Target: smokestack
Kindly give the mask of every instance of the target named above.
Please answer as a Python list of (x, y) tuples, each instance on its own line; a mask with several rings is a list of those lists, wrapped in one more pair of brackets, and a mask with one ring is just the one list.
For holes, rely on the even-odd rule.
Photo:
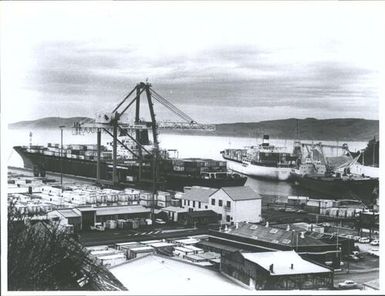
[(270, 273), (274, 273), (273, 265), (272, 263), (269, 267), (269, 269)]
[(263, 138), (262, 146), (268, 146), (269, 144), (269, 135), (264, 135)]

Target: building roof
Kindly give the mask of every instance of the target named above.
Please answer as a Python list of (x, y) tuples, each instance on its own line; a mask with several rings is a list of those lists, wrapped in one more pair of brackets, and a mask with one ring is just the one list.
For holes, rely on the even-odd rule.
[(196, 295), (208, 295), (212, 294), (233, 295), (255, 295), (255, 291), (244, 288), (221, 274), (221, 273), (177, 260), (168, 257), (156, 255), (148, 255), (118, 266), (111, 267), (109, 270), (128, 290), (133, 295), (181, 295), (185, 294)]
[(234, 201), (251, 200), (257, 199), (261, 199), (261, 198), (258, 193), (257, 193), (252, 189), (248, 186), (237, 186), (233, 187), (223, 187), (217, 191), (222, 190)]
[(64, 217), (67, 218), (80, 218), (81, 216), (81, 215), (72, 209), (60, 209), (56, 211)]
[[(310, 262), (303, 259), (294, 251), (277, 251), (275, 252), (269, 252), (247, 253), (241, 253), (244, 258), (252, 262), (257, 264), (266, 270), (270, 272), (271, 275), (286, 275), (297, 274), (320, 273), (330, 272), (332, 271), (326, 268)], [(273, 270), (271, 273), (270, 269), (271, 264)], [(293, 265), (293, 268), (290, 266)]]
[(160, 210), (162, 211), (177, 212), (177, 213), (186, 212), (189, 210), (187, 209), (179, 207), (169, 206), (167, 207), (165, 207)]
[(245, 223), (239, 223), (238, 228), (234, 227), (231, 228), (226, 232), (232, 235), (246, 237), (252, 239), (291, 247), (294, 246), (307, 246), (328, 245), (328, 244), (318, 239), (311, 236), (305, 234), (302, 238), (299, 232), (294, 232), (290, 230), (276, 228), (272, 227), (268, 227), (261, 225)]
[(204, 203), (208, 203), (210, 195), (217, 191), (217, 189), (201, 187), (192, 187), (191, 189), (185, 192), (181, 198), (184, 199), (194, 201), (199, 201)]
[(239, 248), (233, 247), (229, 245), (225, 245), (220, 243), (209, 241), (201, 241), (198, 243), (198, 247), (199, 246), (209, 247), (226, 251), (230, 252), (234, 252), (239, 250)]
[(151, 212), (151, 210), (140, 205), (133, 205), (131, 206), (121, 206), (101, 207), (96, 207), (78, 208), (78, 210), (83, 211), (87, 211), (94, 210), (96, 211), (96, 215), (100, 216), (107, 215), (129, 214), (140, 213), (147, 213)]

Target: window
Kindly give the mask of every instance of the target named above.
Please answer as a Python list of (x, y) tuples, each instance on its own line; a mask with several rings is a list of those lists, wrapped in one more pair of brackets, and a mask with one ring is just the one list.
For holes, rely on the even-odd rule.
[(218, 220), (222, 220), (222, 214), (218, 214)]
[(231, 208), (231, 202), (229, 201), (226, 202), (226, 207)]
[(188, 199), (188, 206), (190, 206), (190, 201)]
[(195, 201), (193, 201), (193, 206), (195, 209)]
[(211, 202), (212, 205), (215, 206), (215, 199), (212, 199)]
[(229, 222), (231, 221), (231, 219), (230, 215), (227, 215), (226, 217), (226, 221)]
[(208, 209), (208, 206), (206, 204), (205, 209)]
[(186, 205), (186, 200), (182, 200), (184, 201), (184, 205)]
[(218, 200), (218, 204), (221, 208), (223, 205), (223, 201), (222, 200)]
[(198, 208), (201, 208), (201, 202), (198, 202)]

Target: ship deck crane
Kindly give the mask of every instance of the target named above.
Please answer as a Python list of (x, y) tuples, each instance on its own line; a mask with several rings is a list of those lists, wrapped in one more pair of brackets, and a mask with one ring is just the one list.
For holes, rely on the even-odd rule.
[[(189, 116), (166, 99), (153, 89), (151, 84), (147, 82), (141, 82), (136, 85), (110, 113), (99, 114), (94, 122), (75, 122), (73, 126), (77, 135), (85, 131), (92, 132), (96, 131), (97, 135), (97, 166), (96, 179), (99, 184), (101, 180), (101, 134), (102, 130), (111, 136), (113, 140), (112, 145), (113, 149), (112, 156), (112, 184), (116, 186), (119, 182), (117, 171), (117, 146), (118, 142), (131, 153), (137, 160), (139, 165), (138, 178), (141, 179), (141, 175), (143, 160), (143, 151), (146, 151), (151, 156), (152, 164), (152, 185), (153, 197), (156, 193), (159, 180), (159, 151), (158, 128), (175, 129), (182, 129), (207, 130), (212, 131), (216, 129), (214, 125), (199, 124)], [(183, 120), (183, 122), (157, 122), (154, 107), (154, 100), (160, 103)], [(152, 131), (153, 143), (153, 148), (151, 152), (146, 149), (141, 141), (141, 131), (150, 129)], [(142, 121), (140, 115), (140, 109), (141, 95), (145, 94), (150, 116), (150, 121)], [(131, 138), (136, 144), (138, 149), (138, 153), (134, 152), (118, 140), (118, 132)], [(122, 122), (122, 117), (128, 109), (133, 106), (135, 107), (135, 113), (134, 124), (129, 124)], [(152, 202), (152, 218), (154, 221), (154, 199)], [(135, 131), (135, 138), (129, 134), (126, 130)], [(133, 94), (134, 96), (129, 102), (129, 99)]]

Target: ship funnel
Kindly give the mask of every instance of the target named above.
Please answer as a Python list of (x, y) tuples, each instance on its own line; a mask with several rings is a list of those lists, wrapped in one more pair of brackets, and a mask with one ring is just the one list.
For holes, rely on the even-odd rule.
[(269, 146), (269, 135), (263, 135), (263, 139), (262, 146)]

